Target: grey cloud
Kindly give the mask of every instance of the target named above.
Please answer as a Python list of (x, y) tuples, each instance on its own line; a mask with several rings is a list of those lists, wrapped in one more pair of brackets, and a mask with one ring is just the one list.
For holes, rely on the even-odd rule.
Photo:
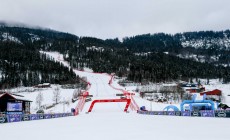
[(81, 36), (93, 36), (101, 38), (113, 38), (117, 37), (121, 38), (127, 36), (131, 36), (139, 34), (161, 32), (172, 33), (188, 31), (209, 30), (224, 30), (230, 28), (230, 20), (229, 16), (230, 10), (230, 0), (148, 0), (0, 0), (0, 20), (7, 21), (19, 22), (31, 25), (40, 26), (75, 34)]

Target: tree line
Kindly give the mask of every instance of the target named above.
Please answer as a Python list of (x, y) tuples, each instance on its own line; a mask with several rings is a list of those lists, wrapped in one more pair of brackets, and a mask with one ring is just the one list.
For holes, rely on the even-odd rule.
[[(63, 54), (65, 60), (69, 62), (72, 68), (81, 69), (85, 67), (91, 68), (96, 72), (100, 72), (115, 73), (119, 76), (126, 76), (130, 80), (137, 82), (149, 81), (154, 82), (161, 82), (181, 79), (187, 81), (192, 78), (216, 78), (223, 79), (223, 82), (230, 82), (230, 68), (222, 65), (223, 64), (229, 61), (229, 49), (216, 49), (219, 47), (214, 47), (215, 49), (183, 47), (181, 43), (182, 39), (192, 39), (208, 37), (209, 38), (219, 38), (229, 36), (229, 31), (219, 32), (195, 32), (172, 35), (162, 33), (141, 35), (125, 38), (121, 41), (117, 38), (104, 40), (92, 37), (80, 37), (66, 33), (63, 33), (50, 30), (46, 30), (22, 28), (2, 27), (0, 29), (0, 33), (8, 32), (13, 36), (18, 38), (22, 43), (22, 44), (11, 42), (13, 41), (1, 41), (1, 57), (2, 78), (1, 82), (12, 81), (7, 84), (14, 86), (21, 84), (28, 86), (36, 83), (43, 82), (62, 83), (75, 78), (72, 69), (69, 70), (59, 63), (55, 62), (51, 59), (44, 55), (39, 53), (40, 50), (49, 51), (57, 51)], [(219, 56), (219, 60), (214, 63), (209, 62), (203, 63), (192, 60), (179, 58), (178, 54), (188, 53), (200, 55), (210, 56), (214, 54)], [(39, 39), (32, 41), (31, 34), (36, 35)], [(29, 79), (39, 79), (39, 81), (31, 80)], [(17, 74), (18, 71), (24, 74)]]

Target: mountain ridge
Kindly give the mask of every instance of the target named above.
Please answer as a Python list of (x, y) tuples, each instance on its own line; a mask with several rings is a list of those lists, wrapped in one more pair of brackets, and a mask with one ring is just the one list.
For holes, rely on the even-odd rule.
[[(210, 31), (206, 32), (194, 32), (172, 35), (163, 33), (139, 35), (132, 37), (125, 37), (121, 43), (118, 38), (112, 39), (105, 39), (105, 40), (93, 37), (79, 37), (72, 34), (47, 30), (33, 29), (23, 27), (0, 27), (0, 44), (8, 46), (19, 46), (31, 49), (37, 52), (41, 50), (46, 51), (57, 51), (64, 55), (64, 59), (68, 61), (72, 67), (72, 68), (81, 69), (88, 67), (92, 69), (96, 72), (105, 72), (110, 73), (114, 72), (120, 76), (126, 76), (130, 80), (138, 82), (149, 81), (161, 82), (166, 81), (177, 80), (180, 78), (186, 79), (195, 78), (219, 78), (226, 82), (230, 79), (229, 64), (229, 49), (219, 49), (218, 47), (208, 48), (197, 48), (190, 46), (184, 47), (181, 42), (182, 37), (192, 40), (196, 38), (216, 38), (229, 37), (229, 31), (229, 30), (217, 32)], [(3, 63), (4, 59), (0, 58), (0, 59)], [(224, 32), (228, 33), (223, 36)], [(142, 53), (146, 55), (138, 55)], [(211, 60), (215, 57), (215, 61)], [(50, 81), (54, 81), (51, 77)], [(188, 56), (195, 56), (191, 58)], [(9, 55), (8, 59), (11, 59)]]

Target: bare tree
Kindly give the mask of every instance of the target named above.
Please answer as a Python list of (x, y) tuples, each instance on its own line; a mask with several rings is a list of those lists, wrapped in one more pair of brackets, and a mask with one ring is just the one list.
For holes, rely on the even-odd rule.
[(58, 104), (59, 100), (60, 102), (61, 97), (60, 92), (60, 88), (58, 86), (54, 88), (53, 95), (53, 101), (56, 103), (54, 104)]
[(43, 100), (44, 100), (43, 95), (41, 92), (39, 92), (36, 98), (36, 102), (37, 104), (39, 109), (41, 109), (41, 105)]
[(75, 99), (78, 98), (81, 94), (81, 88), (77, 88), (79, 89), (75, 89), (73, 93), (73, 97), (71, 98)]

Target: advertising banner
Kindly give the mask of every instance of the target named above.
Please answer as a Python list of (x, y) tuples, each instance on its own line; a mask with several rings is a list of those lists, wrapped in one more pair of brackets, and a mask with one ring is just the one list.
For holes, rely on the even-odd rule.
[(43, 114), (39, 114), (39, 119), (44, 119), (44, 115)]
[(138, 113), (141, 114), (146, 114), (148, 112), (144, 111), (140, 111), (139, 109)]
[(158, 111), (158, 115), (164, 115), (164, 111)]
[(67, 115), (67, 113), (63, 113), (62, 116), (62, 117), (66, 117)]
[(191, 114), (191, 116), (196, 117), (200, 117), (201, 115), (202, 114), (198, 111), (192, 111)]
[(151, 111), (150, 110), (149, 115), (154, 115), (154, 113), (155, 112)]
[(218, 110), (216, 111), (215, 112), (215, 117), (219, 117), (228, 118), (230, 117), (230, 110)]
[(30, 120), (38, 120), (39, 119), (39, 115), (37, 114), (31, 114), (30, 116)]
[(181, 116), (181, 111), (175, 111), (175, 116)]
[(189, 111), (181, 111), (181, 116), (191, 116), (191, 112)]
[(153, 111), (153, 115), (158, 115), (158, 111)]
[(0, 117), (0, 123), (5, 123), (6, 122), (6, 118), (4, 117)]
[(28, 115), (24, 115), (23, 117), (23, 121), (29, 121), (30, 120), (30, 116)]
[(163, 115), (168, 115), (168, 111), (163, 111)]
[(59, 118), (59, 114), (55, 114), (55, 118)]
[(9, 123), (13, 122), (17, 122), (21, 121), (21, 117), (23, 117), (19, 114), (11, 114), (7, 115), (7, 120)]
[(201, 111), (200, 112), (201, 116), (204, 117), (215, 117), (215, 114), (213, 110), (203, 110)]
[(50, 119), (51, 118), (51, 114), (45, 114), (44, 117), (44, 119)]
[(168, 110), (167, 115), (171, 116), (175, 116), (175, 111), (169, 111)]

